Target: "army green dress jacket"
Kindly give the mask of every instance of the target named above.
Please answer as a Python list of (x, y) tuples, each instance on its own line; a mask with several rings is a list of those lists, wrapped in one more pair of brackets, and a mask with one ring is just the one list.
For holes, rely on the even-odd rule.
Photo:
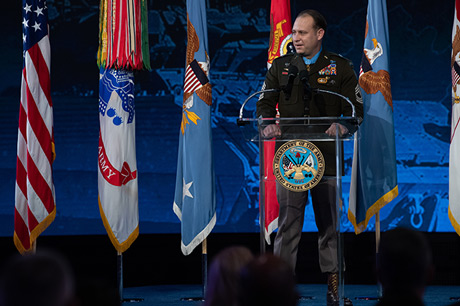
[[(275, 59), (265, 78), (263, 89), (280, 89), (280, 92), (262, 93), (257, 103), (257, 117), (270, 118), (276, 117), (278, 107), (280, 118), (307, 117), (339, 117), (344, 116), (348, 117), (352, 115), (352, 107), (345, 99), (329, 93), (315, 92), (315, 88), (337, 93), (347, 97), (355, 107), (356, 116), (360, 122), (363, 116), (363, 106), (360, 88), (351, 61), (337, 54), (329, 52), (323, 50), (315, 63), (307, 66), (300, 55), (293, 53)], [(333, 141), (313, 142), (321, 150), (326, 162), (326, 169), (324, 175), (335, 175), (335, 145)], [(286, 96), (286, 92), (282, 90), (288, 85), (290, 65), (296, 65), (300, 75), (302, 70), (307, 70), (308, 82), (311, 91), (308, 90), (298, 75), (292, 82), (292, 90)], [(351, 125), (341, 122), (346, 126), (350, 133), (354, 133), (357, 129), (356, 125)], [(328, 126), (323, 128), (326, 130)]]

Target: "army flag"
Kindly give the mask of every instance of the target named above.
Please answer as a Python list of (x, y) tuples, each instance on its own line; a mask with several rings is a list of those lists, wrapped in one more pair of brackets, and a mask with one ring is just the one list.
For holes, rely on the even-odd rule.
[[(270, 24), (271, 28), (268, 55), (267, 66), (269, 69), (273, 61), (278, 57), (294, 51), (292, 40), (292, 24), (291, 17), (290, 0), (271, 0)], [(273, 171), (273, 159), (275, 152), (275, 141), (266, 141), (264, 144), (264, 172), (267, 178), (264, 182), (265, 186), (264, 203), (265, 215), (264, 225), (265, 223), (264, 234), (267, 244), (271, 244), (270, 234), (278, 228), (279, 206), (276, 195), (276, 180)]]
[(99, 115), (100, 127), (98, 153), (98, 196), (100, 213), (109, 237), (116, 250), (120, 252), (126, 251), (139, 234), (138, 224), (138, 185), (136, 163), (135, 130), (134, 89), (133, 75), (131, 71), (112, 69), (101, 69), (99, 85)]
[(350, 191), (348, 216), (357, 234), (365, 230), (370, 218), (374, 215), (385, 205), (394, 199), (398, 194), (395, 141), (394, 130), (393, 107), (391, 91), (389, 68), (389, 38), (386, 0), (369, 0), (368, 4), (366, 28), (365, 33), (364, 49), (359, 76), (359, 81), (362, 91), (364, 107), (364, 118), (355, 137), (355, 144)]
[(449, 175), (449, 208), (448, 212), (449, 218), (456, 232), (460, 235), (460, 133), (459, 135), (460, 129), (460, 74), (460, 0), (455, 0), (455, 10), (452, 35), (452, 53), (451, 62), (452, 84), (452, 100), (451, 135), (450, 152)]
[(182, 121), (180, 126), (177, 171), (173, 210), (181, 222), (181, 249), (184, 255), (190, 254), (208, 235), (212, 230), (216, 222), (215, 176), (214, 172), (212, 142), (211, 117), (212, 92), (209, 80), (209, 65), (207, 33), (207, 24), (205, 0), (187, 0), (187, 46), (182, 115)]
[(22, 0), (22, 7), (23, 19), (22, 23), (23, 33), (23, 65), (22, 70), (18, 136), (15, 196), (14, 231), (14, 243), (20, 253), (31, 251), (35, 240), (53, 221), (56, 214), (55, 193), (52, 170), (52, 164), (55, 158), (53, 122), (53, 107), (50, 88), (50, 67), (51, 57), (48, 30), (48, 11), (45, 1), (29, 0)]
[(100, 127), (98, 151), (98, 199), (101, 218), (111, 241), (118, 252), (125, 252), (139, 235), (138, 192), (138, 180), (136, 160), (135, 129), (134, 77), (132, 70), (149, 69), (150, 65), (148, 42), (147, 19), (147, 9), (146, 0), (100, 0), (99, 46), (97, 62), (100, 69), (99, 88), (99, 115)]

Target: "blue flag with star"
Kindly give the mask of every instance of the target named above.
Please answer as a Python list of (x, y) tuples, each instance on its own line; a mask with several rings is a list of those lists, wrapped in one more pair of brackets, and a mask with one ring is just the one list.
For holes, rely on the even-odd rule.
[(364, 118), (359, 128), (356, 136), (351, 181), (348, 217), (358, 234), (365, 230), (370, 218), (378, 212), (385, 205), (394, 199), (398, 194), (395, 141), (393, 110), (389, 69), (389, 35), (386, 0), (369, 0), (368, 7), (363, 55), (359, 75), (359, 84), (362, 90), (364, 114)]
[(212, 93), (209, 78), (209, 59), (207, 51), (207, 27), (206, 8), (204, 0), (187, 0), (187, 30), (188, 34), (182, 115), (179, 137), (179, 145), (177, 171), (175, 193), (173, 207), (175, 213), (181, 221), (181, 248), (184, 255), (190, 254), (208, 235), (212, 230), (216, 222), (216, 205), (215, 178), (213, 162), (211, 118)]

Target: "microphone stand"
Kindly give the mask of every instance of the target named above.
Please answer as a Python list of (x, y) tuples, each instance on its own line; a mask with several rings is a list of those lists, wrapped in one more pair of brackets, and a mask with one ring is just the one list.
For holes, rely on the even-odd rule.
[[(252, 94), (246, 98), (244, 102), (243, 102), (239, 112), (239, 116), (237, 120), (237, 122), (238, 126), (242, 126), (247, 124), (248, 122), (243, 121), (243, 114), (244, 108), (248, 101), (252, 98), (258, 94), (266, 93), (271, 92), (275, 93), (276, 92), (280, 92), (284, 90), (285, 89), (275, 89), (271, 88), (273, 89), (266, 89), (258, 91)], [(355, 119), (356, 115), (355, 107), (348, 97), (332, 91), (320, 89), (318, 88), (314, 88), (310, 90), (313, 92), (319, 93), (317, 92), (331, 94), (339, 97), (346, 101), (351, 107), (352, 109), (352, 113), (351, 117)]]
[(332, 91), (320, 89), (319, 88), (315, 88), (311, 90), (314, 92), (317, 92), (326, 93), (338, 96), (339, 97), (346, 101), (351, 107), (352, 109), (352, 113), (351, 117), (353, 118), (356, 116), (355, 107), (351, 101), (346, 97), (342, 95)]
[(270, 92), (281, 92), (281, 89), (265, 89), (256, 92), (252, 94), (247, 98), (245, 100), (242, 104), (242, 105), (239, 112), (239, 117), (237, 120), (238, 127), (239, 126), (241, 126), (246, 124), (247, 123), (243, 121), (243, 111), (246, 104), (251, 98), (258, 94)]

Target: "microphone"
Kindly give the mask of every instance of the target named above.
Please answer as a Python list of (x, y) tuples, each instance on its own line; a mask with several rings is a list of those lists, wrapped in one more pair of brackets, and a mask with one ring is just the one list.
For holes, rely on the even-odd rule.
[(299, 77), (304, 87), (304, 95), (303, 97), (304, 101), (309, 101), (311, 98), (311, 88), (309, 82), (308, 83), (309, 78), (309, 74), (307, 70), (303, 70), (299, 73)]
[(298, 73), (298, 68), (294, 65), (290, 65), (288, 71), (288, 81), (287, 85), (284, 86), (283, 91), (285, 95), (285, 99), (288, 100), (289, 100), (291, 95), (293, 83)]

